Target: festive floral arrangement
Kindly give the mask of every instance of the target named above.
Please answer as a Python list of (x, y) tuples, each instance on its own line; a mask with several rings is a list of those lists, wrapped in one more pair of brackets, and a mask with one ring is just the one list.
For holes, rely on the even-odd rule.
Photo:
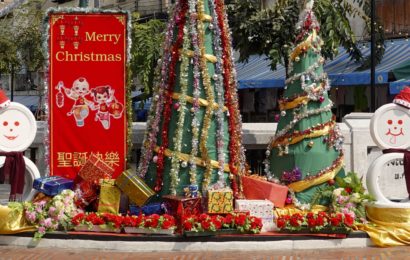
[(61, 227), (66, 230), (70, 229), (71, 225), (71, 218), (76, 215), (79, 211), (74, 204), (74, 192), (70, 190), (63, 190), (60, 194), (55, 196), (49, 201), (45, 200), (41, 200), (36, 202), (24, 202), (25, 216), (26, 220), (37, 227), (37, 231), (34, 237), (37, 239), (41, 238), (47, 232), (54, 231)]
[(95, 226), (99, 226), (100, 228), (112, 230), (115, 229), (121, 229), (122, 227), (126, 227), (143, 228), (155, 230), (165, 229), (170, 230), (176, 230), (176, 225), (175, 220), (173, 216), (166, 214), (163, 215), (153, 214), (149, 216), (142, 215), (136, 216), (123, 216), (110, 213), (93, 213), (80, 213), (72, 218), (71, 222), (74, 227), (76, 226), (85, 225), (91, 230)]
[(80, 213), (76, 215), (72, 218), (71, 222), (74, 227), (78, 226), (83, 225), (87, 226), (90, 230), (95, 226), (99, 226), (100, 228), (113, 230), (116, 229), (120, 229), (122, 226), (123, 220), (123, 216), (110, 213), (98, 213), (92, 212), (90, 213)]
[(330, 201), (329, 207), (330, 212), (347, 214), (351, 216), (358, 223), (366, 223), (365, 204), (370, 203), (375, 200), (371, 195), (367, 194), (362, 184), (362, 179), (358, 177), (356, 173), (350, 171), (344, 178), (336, 177), (335, 179), (328, 182), (329, 186), (325, 188), (318, 190), (313, 199), (313, 204), (318, 204), (321, 200), (325, 200)]
[(279, 229), (283, 231), (288, 231), (292, 232), (297, 231), (318, 232), (326, 230), (334, 231), (341, 230), (349, 232), (354, 224), (354, 218), (349, 214), (337, 213), (333, 213), (329, 214), (325, 212), (313, 213), (312, 211), (307, 213), (295, 213), (291, 215), (284, 215), (279, 217), (276, 222)]
[(217, 231), (223, 229), (236, 229), (243, 233), (251, 232), (254, 233), (259, 233), (262, 228), (262, 219), (243, 213), (235, 214), (227, 214), (226, 216), (216, 215), (209, 215), (204, 213), (199, 215), (195, 215), (185, 216), (183, 220), (183, 229), (186, 231), (200, 232), (211, 231)]

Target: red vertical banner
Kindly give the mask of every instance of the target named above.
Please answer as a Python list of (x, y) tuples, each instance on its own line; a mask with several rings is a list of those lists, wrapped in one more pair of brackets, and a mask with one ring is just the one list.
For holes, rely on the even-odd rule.
[(57, 12), (49, 14), (49, 139), (50, 175), (56, 175), (74, 179), (78, 172), (92, 153), (96, 155), (103, 160), (115, 170), (114, 178), (120, 174), (125, 168), (127, 128), (126, 109), (126, 81), (127, 49), (127, 15), (123, 13), (72, 13)]

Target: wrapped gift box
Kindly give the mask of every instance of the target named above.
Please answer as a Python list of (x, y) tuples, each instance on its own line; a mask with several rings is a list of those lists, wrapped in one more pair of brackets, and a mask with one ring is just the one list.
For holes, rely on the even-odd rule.
[(178, 224), (181, 225), (184, 216), (194, 215), (199, 214), (203, 212), (202, 205), (202, 198), (198, 197), (194, 198), (189, 198), (178, 196), (171, 195), (162, 196), (165, 203), (166, 207), (169, 211), (168, 215), (169, 214), (174, 216)]
[(219, 190), (208, 190), (208, 210), (207, 208), (208, 213), (214, 213), (219, 214), (232, 213), (233, 211), (233, 194), (232, 190), (228, 189), (223, 189)]
[(121, 192), (115, 185), (115, 180), (113, 179), (101, 179), (100, 182), (100, 191), (98, 207), (98, 212), (102, 213), (105, 212), (109, 213), (118, 214), (119, 212), (120, 203), (121, 197)]
[(235, 209), (241, 211), (249, 211), (251, 216), (255, 216), (261, 218), (262, 218), (263, 228), (262, 227), (262, 232), (272, 231), (275, 230), (276, 226), (274, 222), (274, 205), (271, 201), (267, 200), (236, 200), (235, 203)]
[(148, 216), (149, 215), (156, 214), (161, 215), (165, 213), (166, 213), (165, 203), (151, 203), (141, 207), (139, 206), (134, 205), (130, 205), (129, 210), (131, 215), (137, 215), (143, 214)]
[(114, 169), (107, 164), (102, 160), (94, 154), (91, 154), (87, 161), (86, 161), (84, 165), (80, 170), (78, 174), (81, 178), (81, 179), (85, 181), (98, 183), (100, 179), (111, 178), (114, 172)]
[(59, 176), (53, 176), (51, 177), (45, 177), (39, 178), (34, 180), (33, 184), (33, 188), (49, 196), (54, 196), (58, 194), (63, 190), (68, 189), (72, 189), (73, 187), (73, 181)]
[(155, 193), (142, 179), (130, 170), (127, 170), (120, 174), (114, 183), (121, 189), (121, 191), (128, 195), (129, 199), (137, 205), (140, 206), (144, 205)]
[(246, 199), (257, 200), (264, 200), (266, 199), (272, 201), (276, 207), (284, 207), (288, 192), (288, 186), (281, 185), (267, 181), (258, 176), (250, 176), (242, 176), (243, 191)]
[(98, 185), (93, 182), (83, 181), (80, 182), (80, 183), (76, 185), (74, 201), (75, 204), (78, 208), (85, 209), (91, 204), (91, 208), (94, 208), (93, 204), (98, 200)]

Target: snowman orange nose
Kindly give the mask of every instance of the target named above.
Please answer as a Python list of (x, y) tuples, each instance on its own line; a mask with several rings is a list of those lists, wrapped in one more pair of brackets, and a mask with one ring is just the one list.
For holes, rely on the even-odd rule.
[(397, 127), (394, 127), (394, 129), (397, 129)]
[(12, 130), (14, 129), (10, 129), (10, 132), (14, 131)]

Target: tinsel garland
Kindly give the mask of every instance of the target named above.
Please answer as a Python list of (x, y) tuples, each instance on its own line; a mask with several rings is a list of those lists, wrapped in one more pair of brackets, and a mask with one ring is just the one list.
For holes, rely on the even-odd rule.
[(127, 46), (126, 61), (126, 70), (127, 74), (126, 83), (126, 87), (127, 131), (127, 147), (128, 155), (125, 157), (129, 157), (132, 147), (132, 105), (131, 92), (130, 69), (131, 47), (131, 38), (132, 26), (131, 21), (132, 21), (130, 12), (125, 10), (104, 10), (93, 8), (78, 8), (80, 7), (62, 8), (51, 8), (47, 9), (44, 18), (44, 25), (43, 30), (46, 36), (43, 42), (43, 51), (45, 55), (46, 66), (46, 71), (44, 79), (44, 106), (46, 119), (44, 140), (43, 141), (45, 149), (44, 155), (46, 164), (45, 175), (46, 177), (50, 175), (50, 145), (49, 138), (50, 134), (49, 129), (50, 122), (49, 107), (49, 75), (50, 59), (49, 52), (50, 30), (49, 15), (54, 13), (73, 14), (77, 13), (86, 14), (96, 14), (100, 13), (107, 14), (123, 14), (127, 15), (127, 31), (126, 42)]
[[(188, 87), (188, 78), (189, 60), (189, 56), (183, 55), (181, 59), (180, 70), (180, 81), (179, 79), (181, 90), (180, 88), (181, 93), (179, 99), (174, 104), (174, 108), (178, 113), (177, 127), (175, 131), (174, 144), (174, 151), (172, 152), (171, 161), (170, 177), (171, 177), (170, 189), (171, 195), (176, 195), (176, 188), (180, 179), (178, 177), (180, 166), (187, 167), (187, 162), (183, 161), (181, 164), (177, 155), (176, 152), (181, 152), (185, 118), (186, 106), (186, 98)], [(188, 49), (190, 46), (189, 36), (187, 32), (189, 24), (186, 23), (183, 30), (184, 34), (183, 39), (183, 49)]]
[(181, 6), (179, 11), (176, 15), (175, 19), (178, 32), (175, 43), (173, 45), (171, 51), (172, 51), (168, 69), (169, 76), (165, 91), (166, 93), (162, 116), (161, 139), (162, 144), (157, 158), (157, 169), (156, 184), (154, 190), (157, 192), (161, 191), (163, 184), (163, 175), (165, 163), (164, 150), (168, 147), (169, 143), (168, 138), (168, 132), (169, 124), (171, 117), (172, 97), (170, 93), (172, 93), (175, 85), (176, 75), (176, 70), (175, 72), (176, 65), (180, 57), (180, 49), (182, 45), (183, 41), (184, 29), (186, 21), (186, 15), (188, 8), (186, 1), (180, 1)]
[(224, 89), (222, 80), (223, 64), (221, 41), (221, 29), (218, 25), (218, 13), (216, 12), (216, 8), (214, 0), (209, 0), (210, 9), (213, 17), (212, 22), (209, 27), (213, 32), (213, 46), (214, 52), (217, 58), (217, 62), (215, 68), (215, 73), (212, 77), (214, 81), (217, 94), (217, 100), (218, 108), (216, 113), (217, 125), (217, 153), (219, 165), (219, 169), (218, 173), (219, 177), (219, 186), (226, 187), (226, 184), (223, 167), (225, 163), (224, 142), (223, 136), (224, 136), (224, 107)]
[(193, 105), (191, 110), (192, 114), (192, 120), (191, 124), (192, 130), (191, 150), (189, 160), (189, 166), (190, 182), (193, 186), (197, 184), (197, 180), (196, 176), (197, 168), (195, 161), (198, 153), (199, 135), (199, 123), (198, 119), (200, 88), (200, 71), (199, 60), (200, 52), (198, 40), (197, 23), (196, 0), (189, 0), (190, 25), (190, 33), (194, 56), (193, 54)]
[(235, 79), (232, 77), (231, 73), (234, 68), (232, 64), (232, 60), (227, 59), (232, 54), (231, 52), (230, 39), (228, 30), (226, 26), (227, 22), (224, 12), (224, 5), (222, 0), (216, 0), (216, 11), (218, 15), (218, 24), (221, 29), (222, 56), (224, 60), (223, 65), (223, 79), (225, 90), (224, 94), (225, 98), (225, 103), (228, 108), (228, 131), (230, 135), (230, 141), (228, 147), (229, 147), (230, 155), (229, 165), (232, 176), (230, 176), (231, 180), (231, 186), (235, 197), (238, 197), (240, 192), (235, 175), (240, 174), (243, 169), (240, 159), (240, 155), (236, 152), (242, 152), (239, 142), (241, 142), (241, 133), (238, 133), (237, 129), (241, 129), (240, 115), (238, 115), (237, 101), (234, 97), (236, 93)]
[(285, 135), (280, 138), (276, 139), (274, 143), (269, 144), (269, 148), (267, 149), (271, 150), (278, 145), (284, 146), (283, 145), (295, 144), (305, 139), (310, 138), (321, 136), (328, 134), (329, 134), (331, 128), (335, 127), (335, 122), (332, 120), (329, 122), (312, 127), (302, 131), (296, 131), (290, 134)]
[[(213, 115), (213, 111), (212, 106), (207, 106), (205, 112), (202, 129), (200, 142), (199, 144), (201, 155), (203, 159), (207, 164), (205, 168), (204, 177), (202, 185), (202, 191), (207, 190), (210, 183), (210, 178), (212, 173), (212, 169), (210, 163), (210, 159), (208, 154), (208, 150), (206, 146), (208, 138), (208, 131), (210, 127), (211, 121)], [(202, 82), (205, 90), (206, 100), (211, 104), (214, 100), (214, 92), (211, 83), (207, 66), (207, 62), (205, 57), (206, 51), (204, 46), (205, 28), (204, 24), (200, 18), (198, 21), (198, 42), (200, 50), (201, 56), (200, 61), (200, 65), (202, 78)], [(203, 0), (198, 0), (198, 16), (202, 17), (205, 13), (205, 8)]]
[[(150, 109), (150, 114), (149, 114), (146, 126), (147, 127), (141, 152), (141, 157), (139, 165), (137, 172), (143, 179), (148, 171), (149, 163), (151, 159), (155, 162), (157, 161), (157, 157), (153, 158), (153, 152), (156, 145), (157, 139), (157, 135), (159, 131), (160, 116), (164, 105), (164, 94), (168, 79), (168, 63), (171, 57), (171, 53), (170, 51), (174, 34), (175, 20), (175, 16), (170, 18), (166, 32), (165, 39), (162, 50), (165, 50), (163, 54), (162, 59), (158, 63), (158, 68), (160, 68), (160, 73), (159, 77), (155, 81), (160, 83), (159, 85), (155, 85), (154, 93), (158, 93), (153, 97), (152, 109)], [(175, 13), (179, 13), (180, 5), (175, 6)]]

